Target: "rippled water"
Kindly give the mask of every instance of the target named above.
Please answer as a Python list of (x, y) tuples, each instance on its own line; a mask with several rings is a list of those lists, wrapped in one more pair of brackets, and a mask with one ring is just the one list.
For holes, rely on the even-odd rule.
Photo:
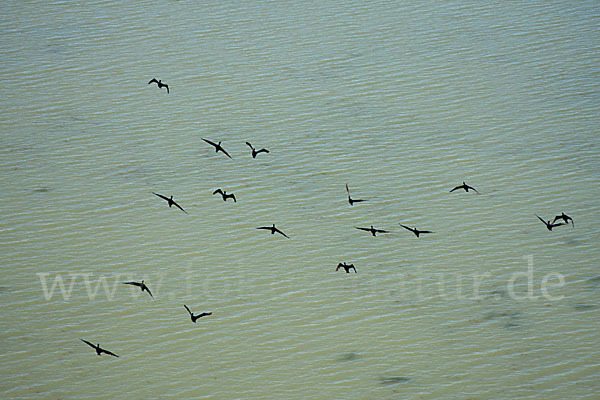
[[(0, 158), (2, 193), (0, 304), (3, 310), (0, 393), (3, 398), (213, 398), (217, 399), (518, 398), (540, 399), (595, 398), (598, 392), (600, 307), (599, 234), (599, 62), (598, 2), (510, 2), (486, 5), (479, 2), (190, 2), (7, 2), (0, 20), (3, 81)], [(565, 211), (576, 223), (547, 231), (534, 214), (550, 218)], [(89, 340), (118, 354), (120, 358), (99, 357), (78, 338)], [(154, 299), (120, 282), (144, 279), (153, 292)], [(216, 153), (200, 138), (221, 141), (234, 159)], [(189, 214), (171, 208), (151, 192), (172, 196)], [(290, 239), (254, 229), (274, 222)], [(447, 192), (464, 180), (482, 193)], [(236, 204), (211, 194), (219, 187), (236, 194)], [(213, 311), (193, 325), (182, 304), (196, 312)], [(272, 151), (252, 159), (245, 141)], [(355, 263), (358, 273), (334, 272), (338, 262)], [(353, 228), (370, 226), (391, 231), (376, 237)], [(417, 238), (398, 224), (436, 231)], [(146, 83), (154, 76), (169, 84), (170, 94)], [(344, 184), (348, 183), (353, 197), (369, 201), (349, 206)]]

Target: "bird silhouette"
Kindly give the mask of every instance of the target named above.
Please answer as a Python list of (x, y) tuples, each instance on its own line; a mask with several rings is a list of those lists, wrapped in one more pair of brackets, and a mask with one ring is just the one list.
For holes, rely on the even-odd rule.
[(419, 237), (420, 234), (425, 233), (434, 233), (433, 231), (423, 230), (419, 230), (415, 228), (411, 228), (402, 224), (399, 224), (403, 227), (408, 230), (412, 232), (417, 236), (415, 237)]
[(235, 201), (233, 202), (237, 202), (234, 194), (227, 194), (227, 192), (219, 188), (213, 192), (213, 196), (214, 195), (218, 193), (221, 194), (223, 201), (225, 201), (229, 198), (231, 198)]
[(352, 199), (350, 195), (348, 184), (346, 184), (346, 189), (348, 196), (348, 201), (351, 206), (355, 203), (358, 202), (363, 202), (368, 200), (358, 199)]
[(570, 220), (572, 224), (572, 225), (574, 229), (574, 222), (572, 218), (564, 213), (563, 211), (561, 214), (562, 215), (555, 216), (555, 217), (552, 223), (554, 223), (558, 220), (562, 219), (565, 223), (566, 224), (568, 224), (569, 219)]
[(356, 227), (354, 228), (361, 230), (369, 232), (373, 235), (371, 236), (376, 236), (377, 233), (389, 233), (389, 232), (385, 230), (375, 229), (372, 224), (370, 228)]
[(345, 262), (343, 263), (339, 263), (336, 269), (336, 273), (340, 268), (343, 268), (348, 274), (350, 269), (354, 269), (354, 272), (357, 273), (356, 269), (354, 265), (355, 264), (346, 264)]
[(274, 224), (270, 227), (265, 226), (256, 228), (256, 229), (269, 230), (270, 230), (272, 235), (273, 234), (276, 232), (279, 233), (285, 237), (289, 239), (289, 237), (284, 233), (282, 231), (275, 227), (275, 224)]
[(472, 190), (479, 194), (479, 193), (474, 187), (467, 185), (463, 180), (462, 185), (460, 185), (455, 187), (449, 192), (452, 192), (459, 189), (463, 189), (467, 192), (470, 190)]
[(252, 157), (255, 158), (256, 158), (256, 155), (262, 152), (269, 153), (269, 150), (264, 148), (263, 148), (259, 150), (255, 150), (251, 143), (246, 141), (245, 143), (251, 148), (252, 152)]
[(193, 314), (188, 307), (184, 304), (185, 309), (187, 310), (190, 315), (191, 319), (193, 323), (196, 323), (197, 319), (198, 319), (202, 317), (212, 315), (212, 312), (206, 313), (204, 312), (200, 314), (196, 315)]
[(123, 282), (123, 284), (135, 286), (140, 287), (142, 292), (145, 291), (147, 291), (149, 295), (153, 298), (153, 296), (151, 292), (147, 286), (144, 282), (144, 280), (140, 281), (142, 282)]
[(97, 355), (99, 356), (103, 353), (116, 357), (120, 357), (119, 356), (107, 350), (101, 348), (99, 344), (95, 345), (88, 341), (81, 339), (80, 340), (87, 344), (91, 347), (95, 349)]
[(167, 201), (169, 207), (173, 207), (171, 206), (174, 205), (182, 211), (187, 214), (187, 212), (179, 205), (173, 200), (173, 198), (172, 194), (170, 198), (169, 198), (163, 195), (153, 192), (152, 193), (161, 198)]
[(215, 147), (215, 152), (219, 152), (220, 151), (224, 153), (225, 155), (231, 159), (233, 158), (229, 155), (229, 154), (221, 145), (221, 141), (220, 141), (217, 143), (215, 143), (209, 140), (202, 138), (202, 140)]
[(541, 216), (536, 215), (537, 218), (545, 224), (547, 229), (551, 232), (553, 228), (558, 226), (565, 225), (565, 223), (553, 223), (549, 221), (551, 220), (546, 221), (540, 217)]
[(159, 89), (163, 87), (165, 87), (167, 91), (168, 94), (169, 92), (169, 86), (161, 81), (162, 80), (156, 80), (156, 78), (152, 78), (147, 84), (156, 83)]

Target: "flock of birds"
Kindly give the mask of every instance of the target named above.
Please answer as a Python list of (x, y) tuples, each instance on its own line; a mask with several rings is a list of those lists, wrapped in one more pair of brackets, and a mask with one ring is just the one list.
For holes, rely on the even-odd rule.
[[(563, 212), (560, 215), (555, 216), (553, 220), (545, 220), (536, 214), (535, 216), (543, 223), (549, 231), (558, 226), (568, 225), (569, 220), (574, 228), (574, 220)], [(105, 354), (118, 357), (118, 355), (100, 347), (99, 343), (95, 345), (87, 340), (81, 339), (80, 340), (93, 348), (98, 356)], [(166, 201), (169, 207), (175, 206), (183, 212), (188, 214), (183, 207), (173, 200), (173, 194), (169, 197), (158, 193), (152, 192), (156, 196)], [(203, 141), (214, 147), (216, 153), (220, 152), (232, 160), (231, 155), (223, 148), (220, 141), (216, 143), (210, 140), (202, 138)], [(290, 237), (273, 224), (270, 226), (263, 226), (255, 228), (257, 229), (270, 231), (271, 235), (277, 233), (289, 239)], [(143, 293), (145, 290), (151, 298), (154, 298), (150, 290), (143, 280), (140, 282), (123, 282), (123, 284), (139, 287)], [(356, 229), (368, 232), (374, 237), (379, 233), (390, 233), (389, 231), (375, 228), (372, 224), (370, 227), (355, 227)], [(411, 232), (418, 238), (423, 234), (429, 234), (435, 231), (423, 230), (401, 224), (399, 225)], [(184, 304), (192, 322), (195, 323), (200, 318), (212, 315), (212, 312), (203, 312), (196, 315)], [(463, 189), (466, 192), (472, 191), (479, 194), (477, 190), (463, 181), (462, 184), (453, 188), (448, 192), (452, 192)], [(335, 271), (342, 269), (348, 274), (352, 270), (357, 273), (356, 267), (352, 264), (348, 264), (345, 262), (338, 264)], [(223, 200), (232, 199), (237, 202), (235, 195), (218, 188), (212, 194), (220, 194)], [(247, 146), (251, 149), (251, 154), (254, 159), (259, 153), (270, 153), (268, 149), (263, 148), (256, 150), (250, 142), (245, 142)], [(352, 206), (356, 203), (364, 202), (369, 200), (363, 199), (352, 199), (348, 185), (346, 184), (346, 188), (348, 203)], [(169, 86), (160, 80), (153, 78), (147, 84), (156, 83), (159, 89), (164, 87), (169, 93)]]

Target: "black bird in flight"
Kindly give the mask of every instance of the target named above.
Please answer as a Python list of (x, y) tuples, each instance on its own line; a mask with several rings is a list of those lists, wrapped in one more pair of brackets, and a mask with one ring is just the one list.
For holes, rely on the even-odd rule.
[(229, 198), (231, 198), (235, 201), (233, 202), (237, 202), (234, 194), (233, 193), (229, 194), (227, 194), (227, 192), (219, 188), (213, 192), (213, 196), (214, 195), (218, 193), (222, 195), (223, 201), (225, 201)]
[(163, 195), (153, 192), (152, 193), (168, 202), (169, 207), (173, 207), (171, 206), (174, 205), (187, 214), (187, 212), (179, 205), (173, 200), (173, 198), (172, 194), (170, 198), (169, 198)]
[(354, 203), (359, 202), (363, 202), (368, 200), (358, 199), (352, 199), (350, 195), (349, 190), (348, 184), (346, 184), (346, 192), (347, 190), (349, 204), (352, 206)]
[(553, 228), (558, 226), (565, 225), (565, 223), (554, 223), (549, 220), (547, 222), (543, 219), (540, 216), (536, 215), (537, 218), (545, 224), (547, 229), (551, 232)]
[(202, 138), (202, 140), (215, 147), (215, 152), (219, 152), (220, 151), (222, 152), (231, 159), (233, 159), (232, 158), (226, 150), (225, 151), (221, 145), (221, 141), (218, 142), (218, 144), (206, 139)]
[(452, 192), (459, 189), (463, 189), (467, 192), (470, 190), (472, 190), (479, 194), (479, 192), (474, 188), (468, 185), (463, 181), (462, 185), (457, 186), (451, 190), (449, 191)]
[(384, 230), (376, 229), (375, 229), (372, 224), (370, 228), (356, 227), (354, 228), (361, 230), (369, 232), (374, 236), (376, 236), (376, 233), (389, 233), (389, 232)]
[(565, 224), (568, 224), (569, 219), (570, 220), (572, 224), (573, 228), (574, 226), (574, 222), (572, 218), (564, 213), (563, 211), (560, 216), (555, 216), (555, 217), (552, 223), (555, 223), (556, 221), (561, 219), (564, 220)]
[(203, 313), (196, 315), (193, 314), (188, 307), (184, 304), (185, 309), (187, 310), (190, 315), (191, 319), (193, 323), (196, 323), (196, 320), (202, 317), (212, 315), (212, 312), (206, 313), (203, 312)]
[(339, 263), (336, 269), (336, 273), (340, 268), (343, 268), (348, 274), (350, 269), (354, 269), (354, 272), (357, 273), (356, 269), (354, 265), (355, 264), (346, 264), (345, 262), (343, 263)]
[(284, 233), (282, 231), (275, 227), (275, 224), (274, 224), (270, 227), (265, 226), (256, 228), (257, 229), (270, 230), (271, 232), (271, 234), (275, 234), (275, 232), (279, 233), (285, 237), (289, 239), (289, 237)]
[(156, 78), (152, 78), (147, 84), (156, 83), (159, 89), (163, 87), (165, 87), (167, 91), (168, 94), (169, 92), (169, 88), (167, 84), (161, 82), (163, 81), (159, 80), (156, 80)]
[(119, 356), (107, 350), (100, 348), (99, 344), (95, 345), (88, 341), (81, 339), (80, 340), (87, 344), (91, 347), (95, 349), (97, 355), (99, 356), (103, 353), (116, 357), (120, 357)]
[(420, 234), (425, 233), (434, 233), (433, 231), (423, 230), (419, 230), (415, 228), (411, 228), (402, 224), (399, 224), (403, 227), (408, 230), (412, 232), (417, 236), (415, 237), (419, 237)]
[(147, 291), (149, 295), (153, 298), (153, 296), (151, 292), (147, 286), (144, 282), (144, 280), (140, 281), (142, 282), (123, 282), (123, 284), (131, 285), (140, 287), (142, 292), (145, 291)]
[(255, 149), (250, 142), (244, 142), (251, 148), (252, 152), (252, 157), (255, 158), (256, 158), (256, 155), (262, 152), (269, 153), (269, 150), (264, 148), (263, 148), (259, 150), (255, 150)]

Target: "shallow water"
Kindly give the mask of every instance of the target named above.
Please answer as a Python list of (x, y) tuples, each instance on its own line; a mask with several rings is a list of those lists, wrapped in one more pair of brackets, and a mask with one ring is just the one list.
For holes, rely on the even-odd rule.
[[(0, 392), (2, 398), (345, 398), (526, 398), (537, 399), (594, 398), (598, 392), (600, 292), (598, 285), (599, 118), (597, 1), (483, 4), (476, 2), (325, 2), (282, 4), (267, 2), (98, 2), (82, 4), (8, 1), (1, 19), (0, 52), (4, 71), (0, 147), (2, 194), (0, 303), (3, 310)], [(565, 211), (576, 223), (547, 231), (534, 214), (548, 219)], [(78, 339), (87, 339), (118, 354), (119, 358), (98, 357)], [(156, 299), (120, 282), (145, 279)], [(170, 208), (151, 192), (171, 195), (189, 214)], [(221, 142), (234, 159), (218, 154), (200, 138)], [(353, 227), (372, 225), (392, 232), (374, 237)], [(290, 239), (254, 229), (274, 222)], [(436, 231), (418, 239), (398, 223)], [(271, 151), (252, 160), (245, 140)], [(236, 194), (237, 204), (211, 195), (219, 187)], [(482, 193), (447, 192), (464, 180)], [(358, 274), (334, 272), (338, 262), (355, 263)], [(182, 304), (196, 312), (214, 312), (192, 324)], [(154, 76), (169, 84), (170, 94), (146, 83)], [(353, 197), (369, 201), (349, 206), (344, 184), (348, 183)]]

